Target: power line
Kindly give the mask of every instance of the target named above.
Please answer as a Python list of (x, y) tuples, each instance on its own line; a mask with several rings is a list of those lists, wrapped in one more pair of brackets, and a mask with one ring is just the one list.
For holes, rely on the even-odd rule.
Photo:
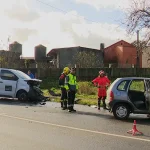
[[(35, 0), (37, 1), (52, 8), (60, 11), (66, 14), (67, 13), (69, 12), (67, 11), (66, 11), (57, 7), (54, 6), (48, 3), (46, 3), (40, 0)], [(90, 22), (94, 23), (98, 23), (100, 22), (93, 21), (89, 19), (84, 17), (84, 19)], [(77, 17), (81, 17), (81, 16), (73, 14), (70, 14)]]
[[(44, 2), (42, 0), (36, 0), (38, 2), (44, 5), (45, 5), (54, 9), (58, 10), (57, 10), (62, 12), (65, 13), (65, 14), (68, 13), (68, 11), (59, 8), (54, 6), (48, 3)], [(92, 22), (92, 23), (100, 23), (100, 22), (96, 22), (96, 21), (89, 20), (88, 18), (86, 18), (83, 16), (85, 20), (89, 21), (89, 22)], [(80, 17), (81, 18), (81, 16), (78, 15), (75, 15), (75, 14), (71, 14), (72, 16)], [(67, 28), (67, 30), (72, 32), (72, 30), (69, 30), (69, 28)], [(119, 24), (118, 27), (115, 28), (119, 28)], [(71, 29), (71, 28), (70, 29)]]

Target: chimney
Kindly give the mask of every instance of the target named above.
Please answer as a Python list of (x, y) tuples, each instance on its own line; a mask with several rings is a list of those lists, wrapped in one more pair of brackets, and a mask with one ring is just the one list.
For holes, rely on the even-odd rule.
[(104, 57), (104, 47), (105, 49), (104, 43), (100, 43), (100, 50), (101, 50), (103, 54), (103, 59)]
[(104, 43), (100, 43), (100, 50), (102, 50), (103, 51), (105, 47), (104, 48)]

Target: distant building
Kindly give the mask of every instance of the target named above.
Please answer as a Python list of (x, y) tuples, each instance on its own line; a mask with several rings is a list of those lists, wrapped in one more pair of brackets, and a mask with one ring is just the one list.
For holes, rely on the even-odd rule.
[(40, 45), (35, 46), (34, 51), (34, 57), (36, 61), (41, 61), (46, 60), (46, 49), (48, 49), (44, 46), (40, 44)]
[[(105, 48), (104, 51), (104, 65), (107, 67), (112, 67), (129, 68), (134, 67), (136, 66), (137, 54), (136, 47), (135, 47), (131, 44), (123, 40), (122, 40), (118, 42), (113, 44), (114, 45), (110, 45), (110, 46)], [(142, 58), (140, 55), (140, 67), (142, 67)]]
[(25, 69), (27, 67), (25, 63), (28, 62), (26, 63), (30, 63), (28, 64), (29, 68), (36, 68), (37, 66), (36, 65), (35, 58), (33, 57), (21, 57), (21, 67), (22, 65)]
[[(95, 61), (93, 58), (93, 62), (90, 63), (95, 63), (95, 66), (93, 67), (101, 67), (103, 64), (103, 52), (101, 50), (89, 48), (83, 47), (77, 46), (79, 47), (71, 47), (61, 48), (57, 48), (53, 49), (48, 52), (47, 56), (53, 65), (58, 68), (62, 68), (66, 66), (67, 65), (73, 66), (78, 65), (79, 67), (81, 66), (80, 62), (82, 61), (80, 59), (79, 62), (76, 58), (79, 53), (80, 52), (84, 52), (86, 54), (90, 53), (94, 54), (89, 57), (95, 57)], [(81, 57), (81, 59), (89, 59), (90, 62), (90, 58), (86, 58), (86, 55), (85, 58)]]
[(10, 44), (9, 45), (9, 51), (13, 52), (20, 53), (21, 56), (22, 52), (22, 44), (21, 44), (16, 41)]
[(9, 50), (0, 50), (0, 67), (9, 68), (16, 68), (20, 67), (20, 57), (22, 53), (22, 45), (19, 43), (15, 41), (16, 42), (14, 42), (10, 44), (9, 45)]

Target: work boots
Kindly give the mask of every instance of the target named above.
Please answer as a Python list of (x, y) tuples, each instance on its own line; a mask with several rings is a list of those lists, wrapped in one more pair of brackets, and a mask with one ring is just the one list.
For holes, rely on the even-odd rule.
[(72, 107), (74, 106), (71, 106), (71, 110), (72, 112), (76, 112), (76, 110)]
[(70, 106), (68, 109), (68, 112), (76, 112), (76, 110), (72, 107), (74, 106)]
[(62, 110), (66, 110), (67, 108), (67, 101), (65, 99), (64, 104)]
[(98, 110), (100, 110), (100, 104), (101, 100), (102, 99), (98, 98)]
[(63, 102), (61, 100), (61, 108), (63, 108)]

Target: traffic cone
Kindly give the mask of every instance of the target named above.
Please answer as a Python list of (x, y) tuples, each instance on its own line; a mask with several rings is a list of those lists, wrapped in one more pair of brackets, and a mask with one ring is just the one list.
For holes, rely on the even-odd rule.
[(133, 126), (132, 130), (127, 131), (127, 133), (129, 133), (133, 135), (133, 136), (137, 133), (141, 134), (142, 136), (143, 133), (137, 130), (136, 125), (136, 120), (134, 120)]

